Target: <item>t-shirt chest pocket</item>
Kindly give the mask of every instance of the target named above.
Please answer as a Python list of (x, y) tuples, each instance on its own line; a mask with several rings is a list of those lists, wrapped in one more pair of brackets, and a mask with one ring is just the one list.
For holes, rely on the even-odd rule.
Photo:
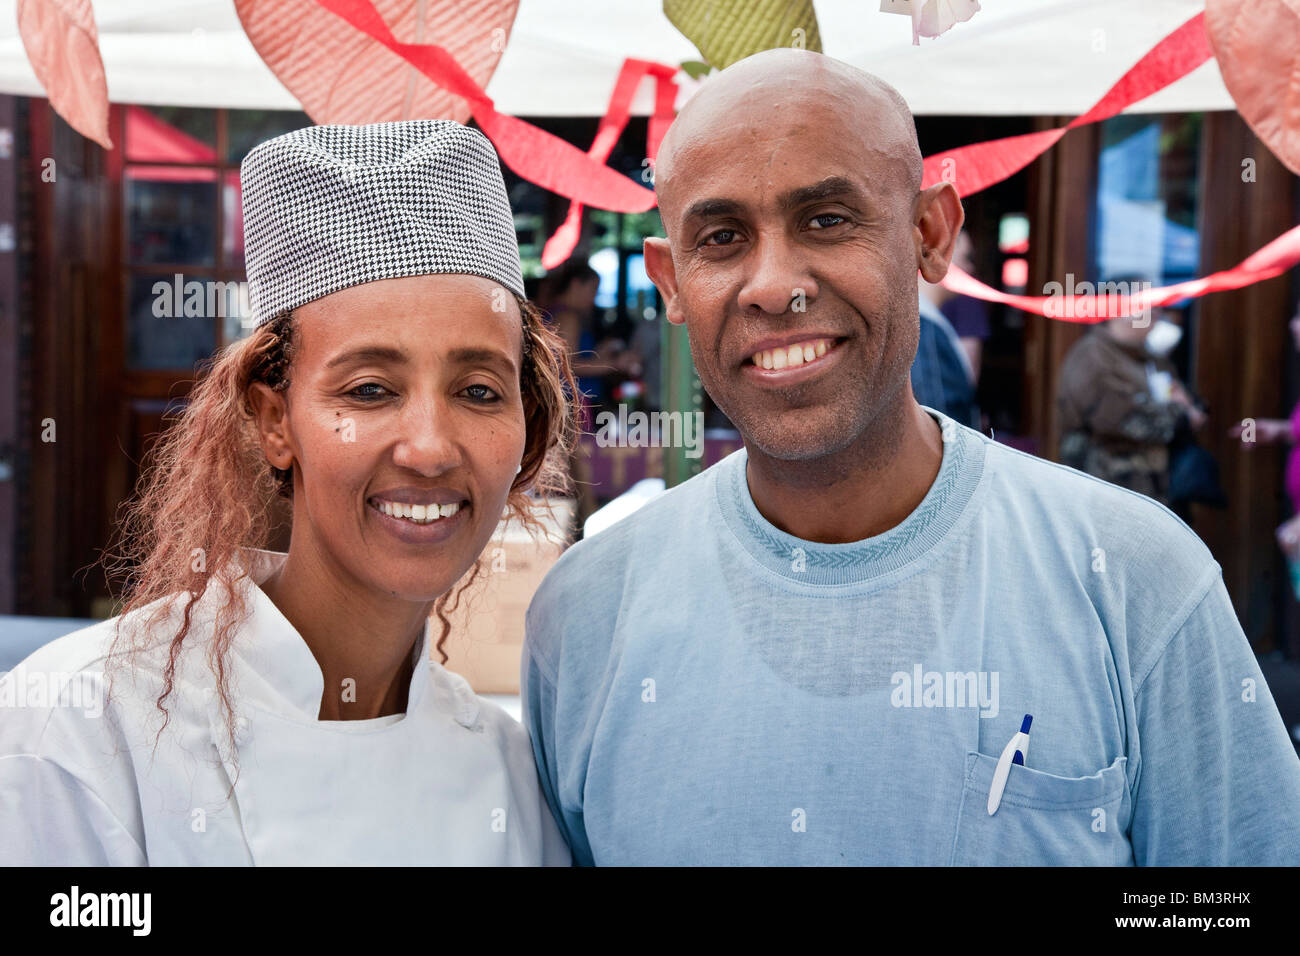
[(1132, 865), (1132, 852), (1120, 818), (1127, 786), (1124, 755), (1094, 775), (1065, 778), (1021, 765), (1012, 765), (998, 809), (991, 817), (987, 811), (987, 801), (998, 758), (968, 751), (950, 865), (1038, 865), (1103, 866)]

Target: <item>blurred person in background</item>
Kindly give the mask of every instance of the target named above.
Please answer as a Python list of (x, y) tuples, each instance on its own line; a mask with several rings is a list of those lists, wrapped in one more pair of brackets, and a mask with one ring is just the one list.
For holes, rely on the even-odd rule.
[[(990, 323), (987, 303), (973, 297), (952, 292), (940, 284), (922, 283), (922, 295), (940, 310), (952, 328), (966, 357), (972, 386), (978, 386), (984, 342), (990, 337)], [(953, 264), (968, 274), (975, 275), (972, 240), (967, 232), (960, 232), (954, 252)]]
[(954, 329), (942, 312), (927, 296), (927, 290), (940, 287), (918, 276), (918, 294), (919, 324), (917, 351), (910, 371), (913, 394), (919, 404), (935, 409), (965, 425), (978, 428), (980, 423), (976, 404), (973, 372), (968, 358)]
[(1201, 427), (1207, 418), (1180, 381), (1169, 355), (1182, 337), (1182, 328), (1159, 313), (1154, 319), (1150, 316), (1115, 317), (1098, 324), (1071, 348), (1063, 365), (1057, 397), (1062, 433), (1059, 458), (1066, 465), (1169, 504), (1170, 446), (1184, 435)]
[[(544, 277), (540, 295), (551, 324), (568, 345), (570, 363), (581, 395), (574, 397), (580, 431), (585, 434), (594, 431), (596, 413), (622, 400), (620, 386), (629, 379), (637, 380), (641, 373), (641, 359), (635, 351), (627, 348), (621, 339), (610, 337), (596, 338), (594, 309), (600, 282), (599, 274), (582, 258), (574, 257)], [(574, 513), (575, 531), (579, 531), (598, 505), (590, 467), (581, 448), (575, 445), (569, 460), (569, 468), (576, 500)]]
[(572, 258), (545, 277), (541, 293), (543, 308), (569, 347), (571, 365), (583, 398), (582, 426), (585, 432), (591, 428), (595, 412), (612, 400), (614, 387), (621, 379), (639, 374), (640, 364), (636, 354), (628, 350), (620, 338), (598, 337), (595, 328), (594, 308), (600, 282), (599, 274), (581, 258)]

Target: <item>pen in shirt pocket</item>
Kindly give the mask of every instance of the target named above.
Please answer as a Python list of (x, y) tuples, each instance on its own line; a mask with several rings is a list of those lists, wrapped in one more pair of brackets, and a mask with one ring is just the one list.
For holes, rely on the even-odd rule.
[(1020, 730), (1009, 741), (1002, 752), (995, 770), (988, 798), (987, 809), (989, 816), (994, 815), (999, 807), (1012, 764), (1024, 765), (1028, 749), (1030, 727), (1032, 722), (1032, 715), (1025, 714)]

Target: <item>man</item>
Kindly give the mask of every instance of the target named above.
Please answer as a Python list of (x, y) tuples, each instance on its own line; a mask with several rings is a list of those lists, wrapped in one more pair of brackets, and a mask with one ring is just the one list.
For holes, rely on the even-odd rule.
[[(1057, 396), (1062, 431), (1061, 462), (1169, 505), (1170, 446), (1178, 434), (1199, 428), (1206, 420), (1178, 379), (1168, 356), (1180, 327), (1164, 319), (1154, 322), (1147, 316), (1110, 318), (1073, 344), (1063, 366)], [(1162, 333), (1163, 342), (1153, 346), (1152, 332)], [(1167, 330), (1174, 329), (1171, 343)]]
[(645, 241), (646, 264), (672, 322), (685, 323), (701, 382), (745, 438), (745, 448), (564, 554), (531, 604), (522, 674), (524, 709), (545, 791), (579, 864), (1051, 864), (1292, 863), (1300, 858), (1300, 765), (1229, 602), (1217, 564), (1191, 531), (1151, 500), (1008, 448), (915, 403), (908, 377), (918, 338), (917, 278), (942, 279), (964, 214), (950, 183), (921, 190), (921, 159), (908, 107), (888, 85), (811, 51), (774, 50), (742, 60), (710, 80), (679, 114), (658, 154), (656, 185), (667, 238)]

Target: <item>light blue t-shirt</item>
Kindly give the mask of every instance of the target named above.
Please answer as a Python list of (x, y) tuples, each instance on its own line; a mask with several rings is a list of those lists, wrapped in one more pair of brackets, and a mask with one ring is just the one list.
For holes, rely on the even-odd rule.
[[(1230, 603), (1217, 563), (1189, 527), (1151, 499), (1011, 449), (928, 409), (945, 436), (941, 470), (921, 504), (904, 522), (880, 536), (848, 544), (823, 545), (789, 536), (761, 517), (749, 495), (743, 449), (566, 553), (544, 581), (530, 608), (522, 673), (523, 707), (546, 797), (580, 864), (1028, 864), (1113, 865), (1300, 864), (1300, 763)], [(998, 759), (1028, 713), (1033, 718), (1025, 764), (1012, 766), (997, 813), (986, 806)]]

